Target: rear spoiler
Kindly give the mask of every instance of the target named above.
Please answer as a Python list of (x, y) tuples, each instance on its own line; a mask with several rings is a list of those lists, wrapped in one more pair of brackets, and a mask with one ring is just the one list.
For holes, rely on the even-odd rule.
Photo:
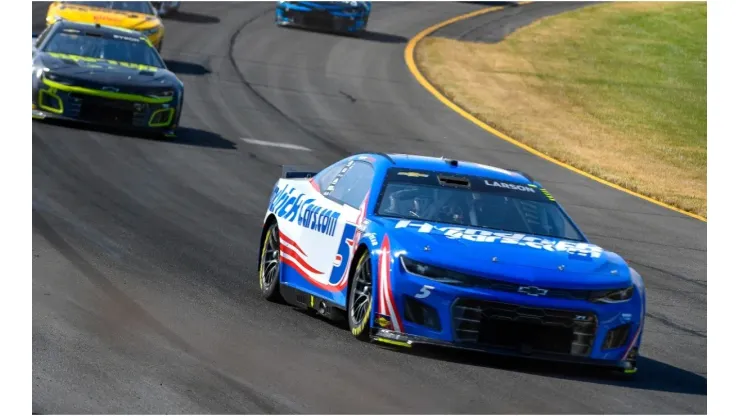
[(307, 179), (311, 178), (317, 174), (320, 169), (304, 166), (287, 165), (283, 165), (282, 170), (281, 177), (288, 179), (297, 179), (302, 178)]

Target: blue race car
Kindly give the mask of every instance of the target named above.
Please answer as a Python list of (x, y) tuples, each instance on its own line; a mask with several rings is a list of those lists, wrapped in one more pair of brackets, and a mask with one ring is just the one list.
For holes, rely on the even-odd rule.
[(594, 364), (631, 374), (637, 371), (636, 362), (643, 332), (646, 300), (643, 278), (619, 256), (591, 243), (545, 188), (524, 174), (469, 162), (409, 155), (370, 153), (351, 156), (319, 171), (287, 167), (275, 185), (264, 220), (258, 257), (259, 283), (263, 297), (269, 300), (281, 299), (333, 319), (346, 319), (355, 338), (405, 347), (426, 344), (568, 362)]
[(371, 3), (367, 1), (327, 1), (323, 2), (297, 1), (277, 1), (275, 17), (277, 25), (329, 30), (338, 32), (357, 33), (364, 31), (367, 25), (371, 10)]

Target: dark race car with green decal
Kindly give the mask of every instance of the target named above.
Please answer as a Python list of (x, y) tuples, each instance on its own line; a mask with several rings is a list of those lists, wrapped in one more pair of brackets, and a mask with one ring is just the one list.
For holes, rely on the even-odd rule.
[(167, 68), (164, 61), (148, 39), (138, 32), (98, 25), (77, 23), (60, 20), (47, 27), (39, 37), (33, 39), (32, 84), (32, 116), (36, 119), (57, 118), (125, 128), (146, 130), (167, 136), (174, 135), (181, 113), (184, 94), (184, 84)]

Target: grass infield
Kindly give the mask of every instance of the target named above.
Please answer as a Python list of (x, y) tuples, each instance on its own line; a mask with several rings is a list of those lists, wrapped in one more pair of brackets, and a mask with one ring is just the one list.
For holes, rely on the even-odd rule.
[(571, 165), (645, 195), (705, 217), (707, 212), (707, 60), (707, 3), (642, 2), (601, 4), (543, 19), (517, 31), (498, 44), (467, 42), (431, 36), (422, 40), (416, 50), (416, 59), (420, 70), (443, 94), (476, 117), (520, 141)]

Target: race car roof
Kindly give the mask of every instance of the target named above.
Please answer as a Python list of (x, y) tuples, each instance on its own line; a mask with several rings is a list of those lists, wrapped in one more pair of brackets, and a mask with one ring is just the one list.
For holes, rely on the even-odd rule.
[(520, 172), (506, 170), (492, 166), (472, 162), (455, 160), (445, 158), (403, 154), (389, 154), (388, 156), (394, 161), (394, 167), (409, 169), (414, 169), (461, 175), (481, 176), (487, 178), (524, 184), (534, 183), (535, 182)]

